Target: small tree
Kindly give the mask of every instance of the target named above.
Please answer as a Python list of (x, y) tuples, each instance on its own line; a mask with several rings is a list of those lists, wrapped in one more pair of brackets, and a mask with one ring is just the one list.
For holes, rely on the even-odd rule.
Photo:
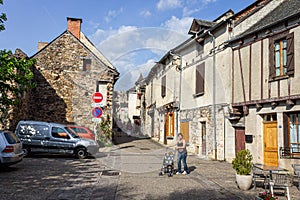
[(253, 158), (250, 151), (248, 150), (241, 150), (237, 153), (236, 158), (233, 159), (232, 164), (233, 169), (235, 170), (238, 175), (246, 175), (250, 174), (252, 166), (252, 162)]
[(106, 118), (102, 117), (101, 118), (101, 122), (98, 124), (97, 129), (97, 141), (100, 146), (104, 146), (111, 145), (111, 138), (112, 134), (111, 123), (110, 117), (108, 114)]
[(7, 112), (10, 106), (17, 105), (24, 92), (35, 85), (31, 81), (33, 77), (33, 73), (30, 69), (34, 64), (36, 60), (24, 58), (17, 58), (13, 55), (11, 51), (0, 50), (0, 115), (0, 121), (2, 122), (7, 116)]

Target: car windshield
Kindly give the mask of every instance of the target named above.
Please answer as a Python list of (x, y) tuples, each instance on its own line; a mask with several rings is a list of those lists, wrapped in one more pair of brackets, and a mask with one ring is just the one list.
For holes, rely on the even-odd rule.
[(13, 144), (20, 143), (19, 139), (11, 132), (4, 132), (4, 135), (6, 139), (9, 144)]
[(64, 128), (70, 133), (73, 138), (79, 138), (79, 136), (75, 133), (77, 132), (74, 132), (71, 128), (67, 127)]

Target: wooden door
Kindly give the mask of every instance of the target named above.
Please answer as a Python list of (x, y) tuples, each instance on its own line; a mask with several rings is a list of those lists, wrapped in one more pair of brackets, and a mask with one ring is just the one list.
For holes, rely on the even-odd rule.
[(236, 155), (238, 151), (246, 149), (245, 148), (245, 129), (242, 127), (236, 127), (235, 130), (235, 145)]
[(266, 122), (268, 123), (264, 123), (264, 137), (263, 135), (264, 141), (263, 140), (264, 147), (264, 164), (270, 166), (278, 166), (278, 143), (277, 126), (277, 122)]
[(166, 113), (165, 116), (165, 132), (166, 138), (173, 138), (174, 136), (174, 114), (173, 112), (171, 113)]
[(180, 125), (180, 131), (183, 135), (183, 139), (184, 138), (186, 142), (189, 142), (189, 122), (181, 122)]
[(166, 112), (165, 116), (165, 120), (164, 133), (164, 144), (167, 144), (167, 137), (169, 134), (169, 116)]

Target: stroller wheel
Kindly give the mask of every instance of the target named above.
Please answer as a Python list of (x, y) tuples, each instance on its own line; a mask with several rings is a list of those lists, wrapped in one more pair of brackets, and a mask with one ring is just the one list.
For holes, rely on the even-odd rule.
[(159, 176), (162, 176), (164, 174), (161, 172), (160, 171)]
[(168, 177), (172, 177), (173, 176), (171, 172), (170, 174), (169, 172)]

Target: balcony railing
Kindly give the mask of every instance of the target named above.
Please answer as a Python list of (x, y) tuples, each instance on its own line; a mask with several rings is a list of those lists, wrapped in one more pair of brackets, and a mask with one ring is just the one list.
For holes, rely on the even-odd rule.
[(281, 147), (279, 148), (280, 158), (285, 159), (300, 159), (300, 149), (297, 147)]

